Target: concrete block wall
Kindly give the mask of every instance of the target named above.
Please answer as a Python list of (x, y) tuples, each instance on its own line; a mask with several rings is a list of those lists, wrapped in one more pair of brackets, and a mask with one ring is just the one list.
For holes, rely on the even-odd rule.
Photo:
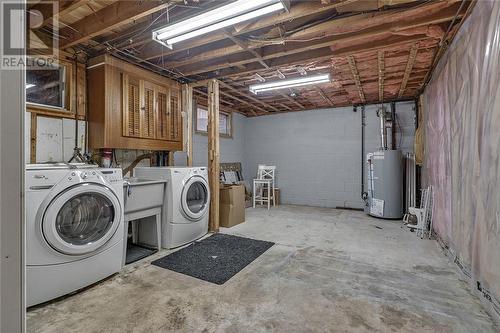
[[(247, 180), (254, 178), (258, 164), (277, 165), (277, 186), (281, 188), (282, 203), (326, 207), (342, 207), (363, 208), (361, 196), (361, 167), (365, 167), (366, 178), (366, 165), (361, 154), (361, 109), (354, 113), (352, 107), (345, 107), (280, 114), (247, 119), (245, 123), (244, 160), (244, 175)], [(398, 117), (397, 136), (398, 147), (404, 151), (413, 151), (414, 125), (414, 102), (405, 102), (396, 104), (396, 112)], [(366, 117), (365, 138), (365, 154), (379, 149), (380, 145), (379, 132), (379, 119), (376, 114), (379, 105), (368, 105), (365, 110)]]
[[(232, 118), (233, 134), (232, 138), (220, 137), (220, 162), (242, 162), (243, 164), (245, 154), (244, 145), (245, 126), (247, 118), (240, 114), (234, 112)], [(208, 166), (208, 136), (204, 134), (196, 133), (193, 136), (193, 166)], [(176, 166), (186, 166), (186, 154), (183, 152), (176, 152), (174, 156), (174, 162)]]

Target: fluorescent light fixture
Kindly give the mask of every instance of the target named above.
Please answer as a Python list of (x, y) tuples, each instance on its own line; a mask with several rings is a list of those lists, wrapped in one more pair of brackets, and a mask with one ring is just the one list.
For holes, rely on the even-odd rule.
[(282, 80), (266, 83), (251, 85), (249, 88), (252, 93), (256, 94), (267, 91), (294, 87), (310, 85), (330, 82), (330, 74), (322, 74), (320, 75), (306, 76), (292, 79)]
[(27, 83), (29, 84), (26, 84), (25, 88), (26, 90), (36, 86), (37, 85), (33, 84)]
[(192, 38), (245, 21), (264, 15), (281, 10), (285, 8), (281, 0), (239, 0), (229, 4), (206, 12), (190, 18), (164, 27), (153, 31), (152, 35), (154, 40), (170, 48), (176, 43)]

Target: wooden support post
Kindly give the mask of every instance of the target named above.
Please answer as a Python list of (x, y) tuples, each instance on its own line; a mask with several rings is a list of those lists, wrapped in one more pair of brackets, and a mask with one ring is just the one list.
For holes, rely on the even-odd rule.
[(219, 172), (220, 169), (219, 160), (220, 155), (219, 150), (219, 82), (215, 79), (208, 81), (208, 160), (209, 182), (211, 194), (210, 203), (209, 232), (219, 232), (219, 183), (220, 179)]
[(193, 164), (193, 87), (185, 83), (182, 88), (183, 122), (183, 131), (184, 135), (183, 142), (183, 149), (186, 153), (187, 162), (187, 166), (191, 167)]
[(36, 159), (37, 139), (37, 114), (35, 113), (31, 113), (31, 117), (30, 136), (30, 163), (36, 163)]
[(172, 167), (173, 167), (175, 163), (174, 162), (174, 156), (175, 152), (173, 151), (169, 151), (167, 157), (167, 166)]

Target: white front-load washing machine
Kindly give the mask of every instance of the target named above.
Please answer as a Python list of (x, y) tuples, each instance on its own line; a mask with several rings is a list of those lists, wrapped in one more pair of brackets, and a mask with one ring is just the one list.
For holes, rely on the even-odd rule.
[(122, 264), (124, 232), (123, 225), (123, 182), (121, 169), (103, 169), (83, 164), (26, 165), (26, 260), (26, 286), (27, 306), (36, 305), (81, 289), (120, 271)]
[(152, 179), (163, 179), (167, 181), (167, 190), (165, 194), (165, 200), (163, 212), (162, 227), (162, 247), (170, 249), (192, 242), (207, 234), (208, 228), (210, 197), (210, 193), (208, 181), (208, 173), (206, 167), (138, 167), (134, 169), (134, 176), (141, 178)]

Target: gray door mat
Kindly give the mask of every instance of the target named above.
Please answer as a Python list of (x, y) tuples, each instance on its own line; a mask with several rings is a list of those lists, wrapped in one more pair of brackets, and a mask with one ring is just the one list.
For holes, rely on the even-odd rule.
[(276, 243), (217, 233), (200, 241), (195, 242), (188, 246), (157, 260), (153, 261), (152, 264), (170, 270), (220, 285), (223, 284), (257, 258)]
[(158, 250), (135, 244), (127, 244), (126, 259), (125, 264), (129, 264), (137, 261), (147, 257), (157, 252)]

